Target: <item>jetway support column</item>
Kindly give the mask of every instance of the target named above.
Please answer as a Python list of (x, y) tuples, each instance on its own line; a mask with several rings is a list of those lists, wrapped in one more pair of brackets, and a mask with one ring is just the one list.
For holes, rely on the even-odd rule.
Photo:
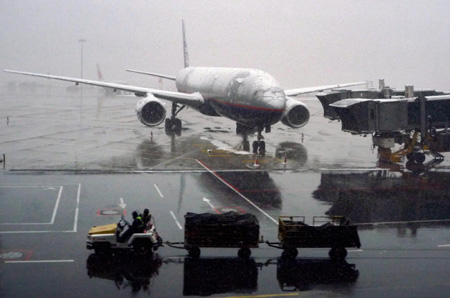
[(423, 145), (429, 145), (427, 144), (426, 143), (427, 130), (426, 115), (426, 109), (425, 104), (426, 100), (425, 96), (421, 95), (419, 95), (420, 114), (420, 126), (421, 140), (421, 144), (423, 148)]

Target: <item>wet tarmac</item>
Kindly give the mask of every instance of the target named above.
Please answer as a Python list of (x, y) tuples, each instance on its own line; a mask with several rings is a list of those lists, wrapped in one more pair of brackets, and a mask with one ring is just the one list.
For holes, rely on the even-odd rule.
[[(180, 113), (184, 128), (181, 136), (166, 136), (163, 127), (149, 128), (140, 124), (134, 114), (135, 96), (101, 97), (97, 89), (85, 88), (82, 95), (66, 92), (65, 88), (47, 85), (33, 90), (4, 90), (0, 95), (2, 106), (0, 113), (0, 155), (5, 154), (4, 170), (0, 172), (0, 297), (40, 297), (132, 296), (169, 297), (198, 296), (242, 297), (329, 296), (378, 297), (446, 297), (449, 291), (450, 263), (450, 155), (445, 152), (446, 161), (433, 168), (410, 171), (402, 166), (390, 167), (377, 164), (377, 153), (372, 151), (370, 139), (341, 132), (339, 123), (325, 120), (320, 102), (312, 97), (303, 98), (308, 105), (312, 115), (310, 123), (300, 130), (289, 129), (280, 124), (273, 127), (271, 134), (265, 134), (267, 151), (265, 156), (258, 156), (242, 151), (240, 137), (235, 134), (235, 123), (221, 118), (209, 118), (189, 109)], [(281, 258), (282, 251), (261, 243), (248, 260), (238, 259), (236, 248), (203, 248), (199, 259), (191, 259), (184, 249), (161, 247), (150, 259), (124, 253), (103, 259), (85, 248), (86, 233), (91, 226), (118, 222), (122, 213), (129, 219), (131, 211), (149, 208), (155, 218), (158, 232), (165, 241), (184, 241), (184, 215), (188, 212), (226, 212), (253, 213), (258, 219), (263, 240), (278, 241), (278, 215), (303, 215), (310, 225), (314, 216), (345, 215), (358, 225), (361, 248), (348, 249), (346, 261), (341, 263), (331, 262), (326, 248), (301, 248), (296, 259)]]

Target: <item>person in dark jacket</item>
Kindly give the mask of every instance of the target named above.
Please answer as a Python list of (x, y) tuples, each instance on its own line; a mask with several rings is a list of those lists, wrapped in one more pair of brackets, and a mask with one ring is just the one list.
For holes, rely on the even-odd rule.
[(144, 223), (144, 225), (147, 225), (151, 220), (151, 215), (149, 211), (150, 210), (146, 208), (145, 210), (144, 208), (144, 211), (142, 215), (142, 219)]
[(132, 233), (142, 233), (145, 227), (144, 222), (141, 216), (138, 215), (137, 211), (133, 211), (132, 215), (133, 219), (132, 226)]

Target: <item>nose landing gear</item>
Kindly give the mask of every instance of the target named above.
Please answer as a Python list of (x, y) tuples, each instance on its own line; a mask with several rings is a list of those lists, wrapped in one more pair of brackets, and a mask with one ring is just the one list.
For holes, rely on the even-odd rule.
[(236, 133), (243, 136), (243, 138), (242, 147), (244, 151), (250, 151), (250, 144), (248, 140), (248, 135), (253, 133), (257, 130), (258, 133), (257, 138), (252, 144), (252, 152), (255, 154), (259, 154), (263, 156), (265, 155), (266, 151), (266, 146), (263, 135), (262, 136), (262, 131), (265, 127), (265, 132), (270, 132), (270, 126), (260, 127), (248, 127), (243, 125), (239, 123), (237, 123), (236, 129)]
[(261, 132), (258, 132), (258, 135), (257, 140), (253, 142), (253, 146), (252, 146), (254, 155), (255, 154), (259, 154), (258, 153), (263, 156), (264, 156), (266, 151), (265, 148), (265, 141), (263, 141), (264, 137), (262, 136)]
[(175, 135), (175, 134), (179, 136), (181, 135), (182, 127), (182, 123), (180, 119), (176, 118), (176, 115), (187, 106), (183, 105), (177, 110), (178, 106), (175, 102), (172, 105), (172, 113), (171, 118), (166, 118), (165, 121), (165, 131), (167, 135)]

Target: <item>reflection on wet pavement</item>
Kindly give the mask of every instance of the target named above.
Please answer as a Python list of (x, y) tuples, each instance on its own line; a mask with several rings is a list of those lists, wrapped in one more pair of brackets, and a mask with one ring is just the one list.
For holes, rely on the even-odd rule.
[[(270, 206), (281, 209), (282, 199), (281, 193), (277, 186), (267, 171), (251, 171), (239, 172), (235, 171), (231, 172), (226, 172), (224, 171), (215, 173), (228, 183), (233, 186), (234, 189), (258, 205), (265, 206)], [(227, 186), (209, 173), (202, 173), (200, 177), (200, 181), (206, 188), (215, 189), (218, 191), (228, 195), (232, 194), (232, 190)]]
[(150, 292), (150, 287), (149, 289), (151, 279), (157, 277), (159, 273), (159, 269), (162, 264), (162, 259), (157, 254), (147, 257), (138, 256), (131, 254), (125, 254), (110, 256), (99, 256), (91, 253), (86, 262), (87, 273), (90, 278), (96, 278), (109, 280), (114, 282), (114, 284), (118, 290), (124, 289), (131, 287), (131, 292), (136, 292), (141, 291)]
[(359, 172), (325, 172), (321, 174), (321, 183), (313, 194), (316, 199), (333, 204), (326, 214), (347, 216), (357, 223), (404, 222), (414, 222), (418, 223), (422, 221), (435, 222), (442, 220), (446, 223), (450, 217), (450, 171), (428, 171), (425, 175), (417, 176), (413, 175), (408, 171), (371, 170)]
[(204, 258), (200, 259), (184, 259), (184, 272), (183, 295), (188, 296), (206, 296), (225, 293), (244, 293), (249, 294), (256, 291), (258, 287), (257, 283), (258, 279), (258, 270), (256, 262), (252, 259), (230, 258)]

